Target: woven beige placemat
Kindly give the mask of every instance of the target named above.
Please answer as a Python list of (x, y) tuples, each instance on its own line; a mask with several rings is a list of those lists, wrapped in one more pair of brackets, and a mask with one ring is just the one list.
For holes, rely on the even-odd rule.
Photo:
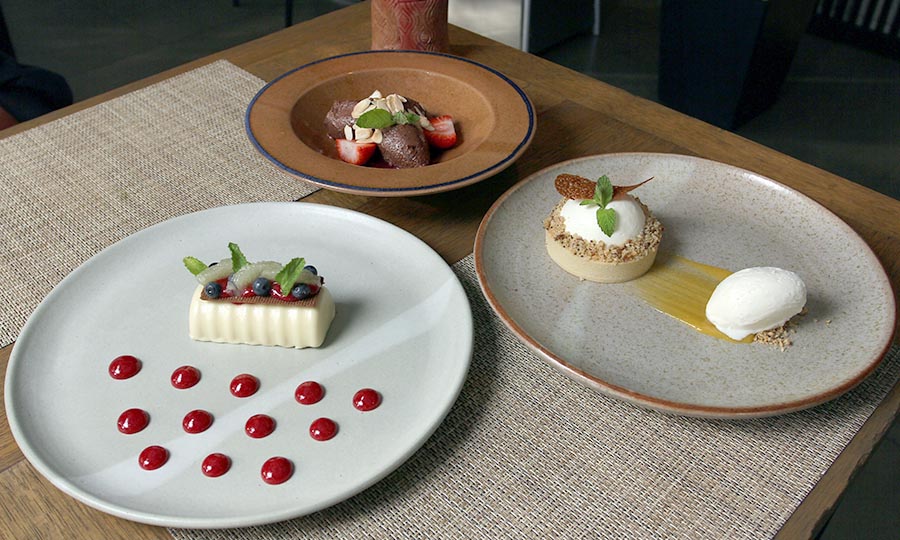
[(170, 530), (180, 540), (324, 538), (604, 538), (763, 539), (775, 534), (900, 376), (900, 349), (894, 347), (874, 374), (847, 395), (814, 409), (773, 418), (734, 422), (673, 417), (638, 408), (601, 395), (562, 376), (523, 346), (492, 312), (479, 291), (471, 255), (454, 266), (471, 300), (476, 332), (473, 364), (459, 399), (439, 429), (412, 458), (384, 480), (351, 499), (311, 515), (267, 526), (225, 530)]
[(12, 343), (29, 315), (54, 284), (101, 249), (141, 229), (176, 216), (213, 207), (243, 202), (295, 200), (317, 189), (277, 171), (255, 151), (244, 132), (243, 118), (248, 103), (265, 82), (225, 61), (218, 61), (0, 141), (0, 266), (0, 347)]

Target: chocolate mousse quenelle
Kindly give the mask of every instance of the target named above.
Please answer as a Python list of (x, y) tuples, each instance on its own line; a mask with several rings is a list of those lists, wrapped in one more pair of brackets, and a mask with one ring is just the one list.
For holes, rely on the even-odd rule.
[(325, 128), (329, 136), (335, 140), (338, 157), (349, 164), (362, 165), (373, 161), (377, 150), (387, 166), (398, 168), (411, 168), (429, 165), (432, 160), (432, 152), (447, 149), (457, 145), (457, 136), (452, 118), (448, 115), (429, 117), (424, 107), (418, 101), (396, 94), (383, 95), (377, 90), (361, 101), (339, 101), (334, 103), (324, 119)]

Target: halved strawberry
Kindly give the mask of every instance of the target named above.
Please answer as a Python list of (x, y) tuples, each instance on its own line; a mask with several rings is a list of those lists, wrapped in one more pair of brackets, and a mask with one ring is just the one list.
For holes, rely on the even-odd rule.
[(356, 165), (364, 165), (374, 154), (377, 147), (376, 143), (361, 143), (347, 139), (335, 139), (338, 157), (343, 161)]
[(456, 145), (457, 141), (457, 136), (452, 117), (448, 115), (444, 115), (429, 119), (434, 130), (423, 130), (424, 135), (430, 146), (440, 149), (447, 149)]

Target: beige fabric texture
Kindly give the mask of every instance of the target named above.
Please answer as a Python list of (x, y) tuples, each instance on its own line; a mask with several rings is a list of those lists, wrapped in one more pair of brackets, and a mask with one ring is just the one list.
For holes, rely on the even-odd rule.
[(476, 331), (473, 363), (459, 399), (435, 434), (405, 463), (379, 483), (351, 499), (311, 515), (271, 525), (227, 530), (169, 530), (179, 540), (244, 540), (310, 538), (605, 538), (763, 539), (772, 538), (900, 376), (900, 349), (894, 347), (871, 377), (843, 397), (810, 410), (772, 418), (743, 421), (716, 421), (669, 416), (646, 410), (607, 397), (569, 380), (529, 352), (496, 317), (480, 294), (471, 255), (454, 266), (471, 300)]
[(0, 284), (0, 347), (12, 343), (30, 314), (49, 290), (72, 270), (104, 248), (140, 230), (173, 217), (214, 207), (245, 202), (295, 200), (317, 189), (279, 171), (255, 151), (244, 130), (244, 113), (251, 99), (265, 82), (225, 61), (219, 61), (30, 130), (0, 140), (0, 212)]

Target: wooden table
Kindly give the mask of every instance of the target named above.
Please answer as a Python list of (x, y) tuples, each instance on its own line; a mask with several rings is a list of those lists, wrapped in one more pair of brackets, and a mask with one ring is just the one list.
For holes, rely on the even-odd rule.
[[(823, 204), (849, 224), (872, 247), (889, 274), (895, 290), (900, 290), (900, 202), (790, 157), (552, 63), (453, 26), (450, 52), (488, 65), (508, 75), (527, 92), (536, 107), (539, 128), (530, 149), (515, 164), (489, 181), (441, 195), (410, 198), (372, 198), (320, 190), (304, 200), (354, 209), (387, 220), (419, 236), (452, 264), (470, 253), (478, 224), (490, 204), (506, 189), (532, 173), (560, 161), (592, 154), (631, 151), (666, 152), (699, 156), (749, 169), (792, 187)], [(92, 509), (61, 493), (27, 463), (12, 437), (3, 411), (0, 427), (0, 538), (93, 538), (170, 539), (166, 529), (129, 522)], [(363, 3), (314, 19), (118, 89), (2, 132), (2, 137), (17, 133), (218, 59), (225, 59), (266, 80), (310, 61), (337, 54), (368, 49), (370, 37), (368, 3)], [(778, 538), (809, 537), (821, 529), (853, 476), (883, 436), (900, 409), (900, 384), (896, 385), (782, 529)], [(0, 373), (5, 374), (11, 346), (0, 350)]]

